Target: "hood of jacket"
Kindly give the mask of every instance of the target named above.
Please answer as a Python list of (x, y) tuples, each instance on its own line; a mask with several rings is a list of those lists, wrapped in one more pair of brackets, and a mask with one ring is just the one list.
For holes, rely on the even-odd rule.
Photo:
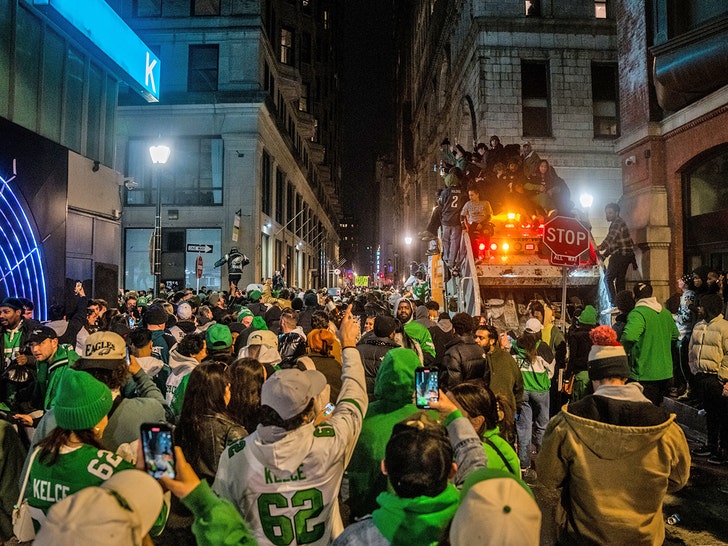
[(602, 460), (616, 460), (625, 458), (637, 452), (651, 449), (667, 432), (671, 425), (675, 420), (675, 415), (671, 414), (664, 422), (651, 426), (620, 426), (592, 420), (569, 413), (568, 404), (562, 411), (564, 421), (579, 439), (581, 443)]
[(647, 307), (653, 310), (657, 313), (660, 313), (662, 309), (662, 305), (657, 301), (656, 297), (651, 297), (639, 299), (635, 304), (635, 307), (642, 306)]
[(170, 352), (169, 359), (169, 366), (171, 369), (171, 373), (175, 375), (183, 375), (190, 372), (198, 365), (198, 361), (193, 357), (181, 355), (176, 348)]
[(414, 377), (416, 368), (422, 365), (415, 351), (402, 347), (398, 347), (388, 351), (384, 357), (377, 373), (374, 392), (377, 401), (386, 401), (400, 407), (412, 402), (412, 397), (415, 387)]
[(259, 425), (255, 433), (248, 437), (246, 441), (246, 446), (253, 450), (255, 457), (266, 467), (272, 470), (290, 474), (297, 470), (313, 447), (314, 433), (314, 423), (308, 423), (296, 429), (288, 431), (276, 426), (267, 426)]
[(454, 516), (459, 503), (459, 493), (453, 485), (448, 483), (444, 491), (435, 497), (421, 496), (413, 498), (402, 498), (390, 492), (384, 492), (378, 495), (377, 502), (381, 507), (372, 513), (373, 523), (392, 546), (437, 544), (442, 532)]
[(443, 332), (448, 333), (452, 331), (453, 327), (452, 323), (450, 319), (439, 319), (437, 323), (436, 322), (437, 325)]

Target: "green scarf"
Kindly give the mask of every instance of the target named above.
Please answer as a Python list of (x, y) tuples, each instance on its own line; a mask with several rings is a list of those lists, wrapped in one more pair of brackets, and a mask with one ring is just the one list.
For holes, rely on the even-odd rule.
[(414, 498), (401, 498), (392, 493), (386, 492), (381, 493), (376, 499), (381, 508), (374, 511), (372, 515), (373, 523), (382, 534), (394, 546), (403, 546), (437, 544), (443, 531), (454, 516), (459, 503), (459, 494), (457, 490), (452, 484), (448, 484), (444, 491), (435, 497), (422, 496)]

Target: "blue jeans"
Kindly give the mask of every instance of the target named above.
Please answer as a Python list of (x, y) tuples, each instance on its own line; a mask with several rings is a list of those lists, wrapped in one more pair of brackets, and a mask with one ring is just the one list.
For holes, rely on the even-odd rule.
[(524, 469), (529, 468), (531, 463), (531, 446), (532, 442), (536, 449), (540, 448), (541, 442), (549, 420), (549, 391), (540, 392), (524, 390), (524, 399), (519, 419), (517, 423), (518, 447), (518, 452), (521, 468)]
[(442, 258), (449, 267), (460, 267), (460, 258), (459, 253), (462, 228), (460, 224), (453, 226), (442, 225)]

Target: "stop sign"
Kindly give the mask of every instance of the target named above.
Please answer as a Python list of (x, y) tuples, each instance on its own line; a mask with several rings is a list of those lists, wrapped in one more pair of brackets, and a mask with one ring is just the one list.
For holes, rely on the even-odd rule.
[(589, 230), (577, 220), (573, 218), (561, 216), (557, 216), (549, 221), (544, 225), (543, 240), (544, 244), (556, 255), (573, 258), (577, 258), (579, 255), (588, 250), (589, 246)]
[(196, 260), (196, 278), (199, 279), (202, 277), (203, 273), (203, 261), (202, 256), (198, 256)]

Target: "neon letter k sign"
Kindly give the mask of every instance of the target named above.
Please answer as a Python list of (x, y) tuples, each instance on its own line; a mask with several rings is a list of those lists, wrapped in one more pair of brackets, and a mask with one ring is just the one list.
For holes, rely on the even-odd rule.
[(156, 87), (154, 79), (153, 70), (157, 63), (156, 59), (150, 63), (150, 55), (148, 51), (146, 53), (145, 78), (145, 86), (151, 86), (152, 93), (156, 93)]

